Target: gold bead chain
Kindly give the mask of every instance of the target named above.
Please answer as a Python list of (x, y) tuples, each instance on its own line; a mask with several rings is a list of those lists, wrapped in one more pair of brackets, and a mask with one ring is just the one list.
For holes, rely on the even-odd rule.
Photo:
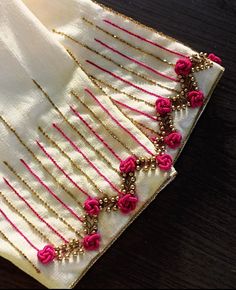
[(39, 84), (34, 80), (33, 80), (37, 87), (41, 90), (45, 97), (46, 97), (53, 107), (63, 119), (69, 126), (72, 130), (76, 132), (80, 137), (92, 150), (93, 151), (97, 153), (103, 161), (107, 163), (110, 167), (112, 169), (117, 172), (118, 172), (117, 169), (114, 168), (109, 160), (99, 151), (87, 141), (87, 140), (78, 130), (64, 115), (59, 109), (53, 102), (46, 92), (45, 92)]
[(25, 261), (26, 259), (28, 263), (35, 269), (37, 273), (41, 273), (41, 272), (31, 260), (27, 257), (25, 253), (21, 252), (23, 251), (21, 250), (12, 242), (10, 240), (0, 229), (0, 233), (3, 239), (7, 241), (20, 255), (24, 257)]
[(11, 165), (5, 161), (4, 162), (4, 163), (13, 174), (16, 178), (17, 177), (20, 182), (24, 184), (33, 195), (37, 197), (46, 208), (51, 212), (62, 222), (66, 225), (69, 229), (70, 230), (76, 233), (78, 233), (78, 231), (73, 227), (63, 218), (44, 200), (43, 199), (26, 181), (21, 177)]
[(69, 160), (73, 167), (77, 170), (84, 176), (85, 176), (89, 183), (100, 193), (104, 195), (104, 193), (94, 182), (81, 168), (77, 165), (63, 149), (50, 137), (49, 136), (41, 127), (38, 127), (39, 130), (48, 141), (55, 147), (59, 150), (59, 151), (65, 158)]
[(31, 228), (37, 232), (37, 234), (39, 234), (43, 239), (44, 240), (49, 244), (53, 244), (48, 238), (48, 237), (41, 232), (34, 224), (27, 219), (25, 215), (20, 212), (12, 203), (1, 191), (0, 194), (0, 195), (12, 210), (16, 212), (20, 217), (26, 221), (26, 223), (28, 223)]

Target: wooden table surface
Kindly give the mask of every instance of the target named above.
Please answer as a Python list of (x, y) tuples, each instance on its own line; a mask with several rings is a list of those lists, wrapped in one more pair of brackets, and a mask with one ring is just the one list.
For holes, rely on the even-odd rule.
[[(154, 288), (165, 289), (173, 288), (210, 289), (223, 288), (232, 289), (236, 287), (236, 131), (236, 0), (230, 0), (120, 0), (99, 0), (100, 2), (180, 40), (199, 51), (213, 52), (222, 57), (226, 71), (215, 91), (210, 102), (190, 138), (176, 165), (178, 176), (130, 227), (110, 249), (92, 268), (76, 287), (82, 289), (129, 289)], [(44, 287), (8, 262), (1, 258), (0, 277), (0, 289), (7, 288), (44, 289)]]

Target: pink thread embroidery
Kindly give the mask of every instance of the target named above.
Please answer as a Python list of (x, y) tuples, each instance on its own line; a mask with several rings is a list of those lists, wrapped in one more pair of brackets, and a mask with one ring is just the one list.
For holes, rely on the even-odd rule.
[(19, 234), (19, 235), (23, 237), (23, 238), (31, 247), (37, 251), (38, 251), (38, 248), (26, 237), (23, 233), (10, 219), (3, 211), (3, 210), (0, 209), (0, 212), (3, 216)]
[(135, 209), (137, 205), (138, 199), (137, 197), (128, 193), (129, 194), (124, 195), (124, 196), (119, 198), (118, 203), (118, 207), (123, 214), (127, 214), (131, 212)]
[(96, 131), (92, 128), (84, 118), (80, 115), (78, 111), (76, 111), (71, 105), (70, 107), (71, 109), (76, 116), (83, 122), (96, 137), (96, 138), (100, 140), (109, 151), (120, 161), (121, 161), (121, 159), (116, 153), (108, 144)]
[(90, 197), (88, 193), (77, 184), (65, 171), (55, 160), (46, 150), (42, 144), (40, 144), (37, 140), (36, 142), (39, 147), (43, 152), (51, 161), (66, 177), (75, 187), (88, 197)]
[(120, 192), (116, 186), (103, 174), (101, 172), (94, 164), (83, 152), (66, 134), (64, 132), (57, 124), (53, 124), (53, 127), (64, 137), (77, 152), (83, 156), (83, 157), (86, 161), (98, 174), (99, 175), (113, 188), (116, 192), (120, 193)]
[(168, 154), (164, 154), (156, 156), (157, 165), (158, 165), (161, 170), (165, 171), (169, 171), (171, 169), (173, 162), (172, 157)]
[(136, 169), (136, 162), (137, 158), (133, 156), (131, 156), (126, 159), (122, 161), (121, 161), (120, 165), (120, 169), (121, 173), (127, 173), (134, 172)]
[(51, 245), (46, 245), (43, 249), (38, 251), (37, 256), (40, 262), (45, 265), (51, 263), (53, 261), (56, 256), (55, 250), (53, 246)]
[(190, 91), (192, 92), (188, 92), (187, 97), (187, 98), (189, 102), (191, 107), (194, 108), (202, 106), (204, 102), (204, 96), (202, 91)]
[(91, 216), (98, 216), (98, 215), (100, 212), (100, 206), (99, 201), (95, 198), (90, 198), (86, 200), (84, 206), (85, 211)]
[(179, 147), (181, 143), (182, 139), (182, 135), (178, 132), (174, 132), (172, 133), (171, 133), (167, 136), (166, 136), (164, 140), (167, 145), (172, 149), (175, 149)]
[(178, 82), (178, 80), (174, 78), (164, 74), (151, 67), (144, 63), (135, 59), (132, 57), (128, 56), (114, 48), (103, 42), (102, 41), (95, 38), (95, 41), (99, 43), (103, 46), (107, 48), (113, 52), (131, 61), (131, 62), (135, 63), (156, 74), (160, 76), (175, 82)]
[(45, 220), (44, 220), (42, 216), (36, 212), (36, 211), (23, 196), (21, 196), (11, 184), (4, 178), (3, 178), (5, 183), (6, 183), (9, 188), (23, 201), (26, 205), (35, 215), (38, 219), (42, 222), (50, 229), (60, 238), (65, 242), (68, 242), (60, 233)]
[(135, 135), (134, 135), (126, 128), (112, 115), (111, 114), (102, 104), (89, 89), (85, 89), (85, 90), (99, 105), (110, 117), (113, 121), (129, 135), (130, 135), (133, 140), (142, 147), (145, 151), (151, 155), (153, 155), (151, 151), (143, 144), (139, 141)]
[(50, 193), (57, 201), (63, 205), (63, 207), (67, 209), (72, 215), (80, 221), (83, 222), (83, 220), (77, 215), (75, 211), (74, 211), (67, 205), (51, 190), (39, 177), (30, 167), (23, 159), (20, 159), (21, 162), (34, 178)]
[(94, 251), (98, 249), (100, 245), (101, 236), (98, 234), (93, 234), (91, 235), (85, 236), (83, 241), (83, 245), (86, 250), (89, 251)]
[(220, 64), (222, 64), (222, 59), (214, 54), (215, 53), (211, 53), (208, 55), (208, 59), (209, 59), (214, 62)]
[(159, 115), (165, 115), (163, 114), (170, 113), (172, 110), (172, 104), (170, 100), (171, 99), (166, 98), (162, 98), (164, 97), (157, 99), (156, 104), (155, 103), (157, 113), (161, 114)]
[(154, 42), (143, 37), (128, 30), (108, 20), (102, 20), (106, 23), (124, 32), (137, 38), (141, 40), (157, 47), (164, 50), (169, 52), (170, 53), (183, 57), (185, 57), (186, 56), (180, 53), (169, 49)]
[(112, 98), (111, 98), (113, 102), (114, 102), (130, 110), (143, 115), (150, 119), (153, 119), (151, 120), (157, 121), (157, 118), (152, 116), (152, 115), (149, 114), (139, 110), (135, 108), (129, 106), (119, 101)]
[(149, 91), (143, 88), (138, 86), (127, 80), (112, 72), (100, 66), (89, 60), (86, 60), (86, 62), (90, 64), (100, 70), (107, 73), (113, 77), (139, 90), (145, 93), (155, 97), (157, 98), (161, 97), (161, 96), (155, 93)]
[(184, 59), (179, 59), (176, 63), (175, 67), (175, 71), (177, 75), (187, 76), (191, 71), (192, 65), (192, 63), (189, 58), (182, 58)]

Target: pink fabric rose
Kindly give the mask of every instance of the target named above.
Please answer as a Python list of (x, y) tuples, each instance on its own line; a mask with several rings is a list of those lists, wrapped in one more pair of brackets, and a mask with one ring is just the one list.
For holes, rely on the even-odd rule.
[(190, 103), (190, 106), (193, 108), (199, 107), (203, 105), (204, 101), (204, 96), (202, 91), (192, 91), (187, 94), (187, 98)]
[(167, 136), (166, 136), (164, 140), (165, 142), (168, 146), (169, 147), (173, 149), (175, 149), (179, 147), (181, 143), (182, 139), (182, 135), (181, 134), (177, 132), (172, 132), (174, 133), (171, 133)]
[(171, 156), (168, 154), (161, 154), (163, 155), (158, 155), (156, 158), (157, 164), (161, 170), (165, 171), (169, 171), (171, 169), (173, 161)]
[(189, 58), (181, 58), (183, 59), (179, 59), (176, 63), (175, 67), (175, 71), (177, 75), (187, 76), (191, 71), (192, 65), (192, 63)]
[(98, 249), (100, 245), (101, 236), (98, 234), (91, 234), (93, 235), (88, 235), (84, 237), (83, 244), (85, 250), (90, 251), (94, 251)]
[(38, 251), (37, 256), (39, 260), (42, 264), (48, 264), (53, 261), (56, 256), (55, 250), (53, 246), (51, 245), (46, 245), (43, 249)]
[(100, 207), (99, 202), (96, 198), (92, 199), (93, 198), (88, 198), (85, 202), (84, 207), (85, 211), (90, 215), (92, 216), (96, 216), (98, 215), (100, 211)]
[(136, 158), (133, 156), (131, 156), (126, 159), (122, 161), (121, 161), (120, 165), (120, 169), (121, 173), (125, 173), (134, 172), (136, 169)]
[(209, 59), (214, 62), (220, 64), (222, 64), (222, 59), (214, 54), (212, 53), (211, 52), (208, 56), (208, 60)]
[(138, 198), (130, 194), (126, 194), (118, 200), (118, 207), (122, 213), (127, 214), (134, 210), (135, 210), (138, 200)]
[(163, 115), (167, 113), (171, 112), (172, 108), (172, 104), (170, 100), (171, 99), (161, 97), (157, 99), (156, 104), (156, 109), (157, 113), (160, 113), (158, 114)]

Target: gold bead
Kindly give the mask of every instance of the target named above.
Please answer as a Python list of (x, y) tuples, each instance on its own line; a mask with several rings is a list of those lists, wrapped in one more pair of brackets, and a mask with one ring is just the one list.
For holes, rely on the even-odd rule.
[(106, 196), (104, 199), (104, 203), (107, 203), (108, 202), (108, 198)]

